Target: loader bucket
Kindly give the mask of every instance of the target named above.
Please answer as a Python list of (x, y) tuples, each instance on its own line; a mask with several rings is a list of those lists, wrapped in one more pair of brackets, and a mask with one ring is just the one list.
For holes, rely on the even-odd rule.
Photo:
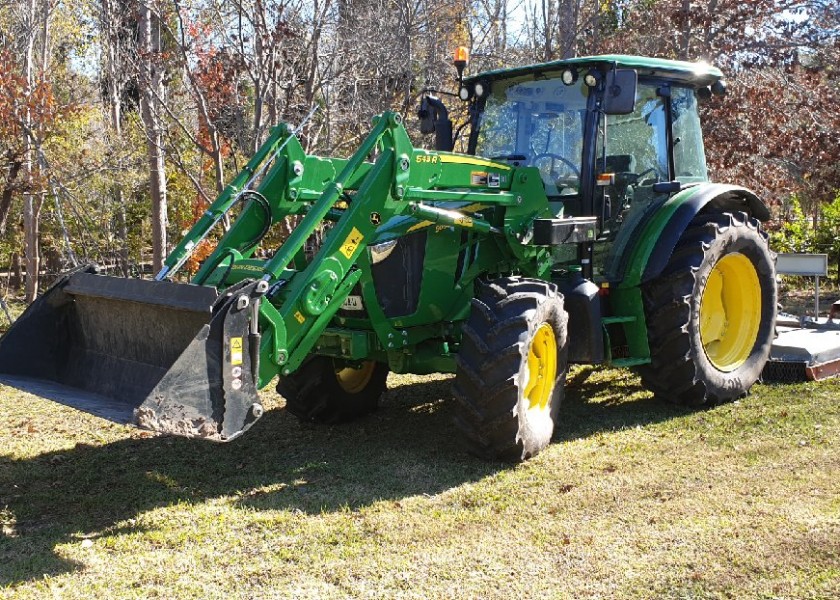
[(254, 283), (220, 295), (215, 288), (170, 282), (126, 279), (95, 274), (95, 267), (88, 266), (64, 275), (27, 309), (0, 341), (0, 382), (51, 400), (118, 422), (165, 433), (223, 441), (234, 439), (252, 425), (263, 413), (257, 395), (248, 335), (249, 311), (236, 301), (253, 292)]

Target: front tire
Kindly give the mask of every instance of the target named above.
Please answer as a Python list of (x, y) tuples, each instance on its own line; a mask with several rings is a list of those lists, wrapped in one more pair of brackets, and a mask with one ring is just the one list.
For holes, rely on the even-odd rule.
[(456, 404), (455, 422), (469, 451), (483, 458), (521, 461), (536, 455), (550, 443), (561, 401), (567, 369), (567, 314), (563, 307), (563, 298), (554, 285), (540, 280), (509, 276), (486, 283), (478, 282), (469, 317), (464, 326), (454, 385)]
[(351, 366), (325, 356), (316, 356), (309, 359), (292, 375), (281, 377), (277, 385), (277, 392), (286, 399), (286, 407), (288, 411), (303, 421), (333, 424), (350, 421), (373, 412), (378, 406), (379, 400), (386, 389), (386, 381), (389, 369), (385, 364), (372, 361), (365, 361), (356, 366)]
[(662, 274), (642, 287), (652, 363), (639, 368), (643, 383), (659, 397), (678, 404), (700, 406), (732, 400), (746, 394), (759, 377), (770, 352), (776, 313), (775, 261), (758, 221), (741, 212), (698, 215), (684, 232)]

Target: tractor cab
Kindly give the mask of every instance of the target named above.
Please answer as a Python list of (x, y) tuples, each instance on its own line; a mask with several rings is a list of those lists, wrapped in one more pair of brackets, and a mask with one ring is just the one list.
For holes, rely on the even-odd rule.
[(615, 55), (564, 60), (484, 73), (462, 80), (459, 96), (468, 102), (470, 130), (467, 152), (518, 167), (536, 168), (556, 216), (594, 216), (597, 220), (597, 238), (590, 246), (578, 248), (578, 255), (556, 256), (558, 262), (591, 264), (589, 277), (596, 280), (620, 280), (623, 258), (635, 226), (681, 189), (708, 180), (697, 100), (726, 91), (720, 70), (705, 64)]

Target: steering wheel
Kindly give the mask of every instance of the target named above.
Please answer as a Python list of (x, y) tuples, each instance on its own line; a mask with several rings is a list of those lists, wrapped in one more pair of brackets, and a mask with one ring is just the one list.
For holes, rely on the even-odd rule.
[(654, 168), (649, 168), (639, 173), (625, 172), (617, 174), (617, 184), (619, 181), (624, 185), (637, 185), (643, 178), (645, 176), (649, 174), (655, 174), (659, 180), (658, 169)]
[(635, 174), (635, 178), (637, 182), (642, 180), (642, 177), (650, 173), (654, 173), (657, 174), (657, 179), (658, 177), (658, 171), (656, 168), (652, 167), (640, 172), (642, 173)]
[(547, 158), (551, 160), (548, 175), (555, 179), (559, 177), (555, 173), (555, 162), (559, 161), (568, 167), (575, 177), (580, 178), (580, 171), (574, 163), (568, 159), (560, 155), (553, 153), (548, 152), (535, 155), (531, 161), (532, 166), (538, 166), (537, 163), (543, 159)]

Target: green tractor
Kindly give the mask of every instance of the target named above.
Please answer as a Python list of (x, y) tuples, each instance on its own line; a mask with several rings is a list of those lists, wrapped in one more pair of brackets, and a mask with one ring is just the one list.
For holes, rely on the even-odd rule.
[[(535, 455), (551, 441), (569, 362), (633, 367), (656, 396), (685, 405), (702, 406), (741, 397), (756, 381), (769, 354), (776, 308), (774, 259), (760, 225), (770, 214), (760, 199), (744, 187), (708, 182), (697, 103), (725, 89), (720, 70), (707, 65), (627, 56), (594, 56), (484, 73), (460, 81), (460, 96), (468, 110), (468, 122), (459, 131), (468, 153), (453, 153), (453, 128), (444, 104), (435, 95), (422, 97), (421, 131), (435, 134), (435, 150), (415, 149), (397, 113), (376, 116), (370, 134), (348, 160), (307, 155), (288, 125), (281, 125), (172, 252), (154, 281), (108, 277), (90, 265), (64, 275), (26, 311), (0, 341), (0, 378), (2, 382), (113, 420), (171, 434), (229, 442), (251, 427), (264, 412), (256, 391), (276, 380), (290, 412), (304, 420), (328, 423), (347, 421), (376, 410), (389, 373), (455, 373), (456, 425), (470, 452), (486, 457), (520, 461)], [(188, 284), (170, 281), (195, 249), (234, 206), (239, 215)], [(289, 217), (298, 221), (291, 235), (275, 250), (264, 243), (275, 224)]]

